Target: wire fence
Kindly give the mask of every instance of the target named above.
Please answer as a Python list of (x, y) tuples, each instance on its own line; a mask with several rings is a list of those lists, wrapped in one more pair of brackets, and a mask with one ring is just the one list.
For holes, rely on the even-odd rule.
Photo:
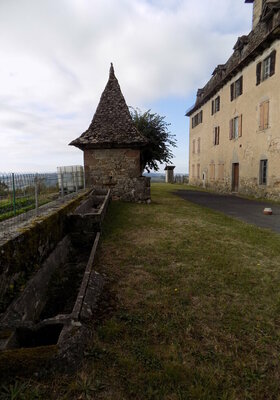
[(174, 183), (181, 184), (188, 184), (189, 182), (189, 175), (177, 174), (174, 177)]
[(9, 225), (16, 224), (34, 215), (38, 215), (41, 206), (54, 201), (60, 198), (63, 200), (68, 194), (76, 192), (84, 188), (84, 178), (83, 169), (75, 170), (69, 170), (69, 167), (60, 167), (57, 173), (32, 173), (28, 174), (12, 173), (0, 173), (0, 231)]

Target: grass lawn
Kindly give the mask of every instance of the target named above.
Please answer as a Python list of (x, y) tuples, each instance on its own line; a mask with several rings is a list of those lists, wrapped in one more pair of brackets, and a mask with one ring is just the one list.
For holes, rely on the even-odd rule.
[(96, 270), (107, 275), (110, 281), (108, 289), (110, 301), (104, 305), (104, 315), (95, 328), (91, 345), (86, 354), (83, 366), (75, 376), (58, 376), (50, 383), (29, 382), (30, 389), (23, 389), (30, 394), (37, 385), (38, 399), (73, 399), (122, 400), (131, 399), (186, 400), (209, 400), (280, 399), (280, 235), (232, 219), (221, 214), (192, 204), (172, 194), (173, 190), (186, 188), (181, 185), (153, 184), (152, 189), (152, 205), (111, 203), (106, 219), (96, 264)]

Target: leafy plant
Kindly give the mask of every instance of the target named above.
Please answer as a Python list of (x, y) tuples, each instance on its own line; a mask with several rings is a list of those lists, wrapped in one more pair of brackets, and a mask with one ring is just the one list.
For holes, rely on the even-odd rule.
[(81, 395), (77, 398), (82, 399), (86, 399), (84, 400), (92, 399), (93, 394), (95, 390), (95, 388), (94, 377), (88, 376), (82, 373), (78, 375), (78, 379), (76, 383), (76, 390), (79, 395)]
[(149, 144), (141, 151), (141, 164), (142, 170), (146, 169), (148, 172), (152, 169), (158, 172), (159, 168), (158, 163), (169, 163), (173, 157), (173, 155), (169, 146), (176, 147), (175, 135), (173, 135), (169, 132), (168, 128), (170, 124), (165, 121), (165, 116), (161, 116), (156, 113), (152, 113), (150, 109), (143, 113), (138, 109), (131, 108), (131, 116), (139, 132), (149, 140)]
[(13, 400), (24, 399), (24, 394), (27, 388), (27, 384), (15, 380), (14, 384), (7, 385), (9, 386), (3, 385), (1, 386), (0, 399), (3, 400)]

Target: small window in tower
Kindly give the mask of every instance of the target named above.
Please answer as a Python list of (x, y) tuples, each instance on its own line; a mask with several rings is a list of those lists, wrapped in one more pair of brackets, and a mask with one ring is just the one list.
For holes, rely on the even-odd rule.
[(260, 185), (266, 185), (267, 183), (267, 160), (265, 159), (266, 160), (261, 160), (260, 163)]

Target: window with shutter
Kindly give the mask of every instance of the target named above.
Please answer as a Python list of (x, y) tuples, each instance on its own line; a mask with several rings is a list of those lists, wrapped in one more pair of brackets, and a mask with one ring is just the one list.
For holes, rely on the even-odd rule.
[(220, 96), (217, 96), (213, 101), (212, 99), (211, 109), (212, 115), (220, 110)]
[(197, 141), (197, 152), (199, 155), (200, 151), (200, 138), (198, 138)]
[(235, 139), (242, 136), (242, 115), (235, 117), (229, 121), (229, 138), (230, 140)]
[(268, 78), (269, 77), (270, 77), (271, 62), (271, 58), (270, 56), (266, 58), (263, 62), (263, 74), (262, 79), (264, 80)]
[(232, 102), (233, 100), (241, 95), (242, 95), (243, 91), (243, 76), (240, 77), (240, 78), (235, 81), (235, 82), (231, 84), (230, 89), (230, 96)]
[(267, 57), (262, 61), (257, 64), (256, 69), (256, 85), (258, 85), (263, 81), (275, 74), (276, 53), (276, 52), (277, 51), (273, 50), (268, 57)]
[(193, 140), (193, 154), (195, 154), (195, 140)]
[(201, 110), (200, 112), (195, 115), (192, 119), (192, 128), (196, 127), (198, 124), (202, 123), (203, 117), (203, 111)]
[(200, 164), (197, 164), (197, 177), (199, 180), (200, 176)]

